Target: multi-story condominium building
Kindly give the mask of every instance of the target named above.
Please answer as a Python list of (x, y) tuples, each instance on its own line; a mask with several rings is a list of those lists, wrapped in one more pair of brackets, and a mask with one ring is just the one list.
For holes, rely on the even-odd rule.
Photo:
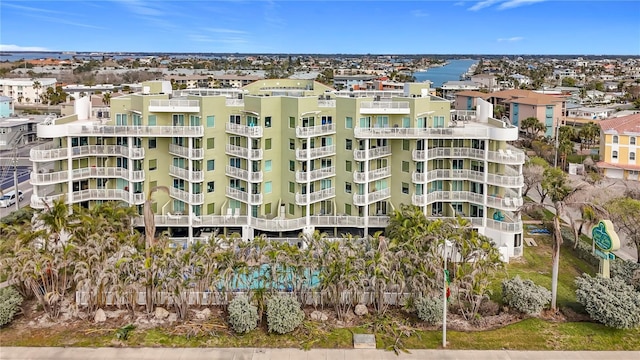
[(55, 88), (57, 81), (55, 78), (39, 78), (35, 79), (27, 78), (5, 78), (0, 80), (0, 95), (9, 97), (13, 99), (14, 103), (36, 104), (41, 103), (40, 95), (46, 93), (48, 88)]
[(428, 84), (406, 84), (401, 91), (338, 91), (311, 80), (274, 79), (257, 81), (241, 89), (197, 89), (172, 92), (168, 82), (145, 82), (142, 92), (111, 99), (110, 120), (94, 120), (85, 109), (81, 115), (66, 116), (38, 127), (39, 137), (53, 139), (53, 143), (31, 150), (34, 171), (31, 180), (34, 189), (31, 203), (34, 208), (44, 208), (45, 202), (64, 196), (67, 202), (88, 206), (104, 200), (118, 200), (137, 206), (140, 212), (147, 193), (154, 186), (168, 186), (169, 192), (154, 193), (156, 228), (168, 231), (175, 242), (185, 243), (213, 233), (223, 234), (238, 233), (246, 240), (262, 234), (271, 238), (295, 238), (302, 232), (323, 231), (333, 238), (345, 233), (360, 236), (384, 229), (388, 224), (390, 214), (402, 204), (415, 204), (430, 218), (466, 217), (479, 232), (492, 238), (506, 259), (522, 253), (522, 223), (516, 211), (522, 203), (522, 168), (524, 153), (509, 146), (506, 141), (517, 140), (518, 128), (490, 117), (493, 105), (479, 99), (476, 111), (451, 111), (449, 101), (428, 94)]
[(640, 180), (640, 164), (637, 159), (640, 139), (640, 113), (626, 116), (604, 120), (601, 120), (596, 123), (601, 127), (600, 146), (600, 151), (601, 161), (597, 163), (598, 168), (603, 169), (604, 176), (611, 178), (630, 180)]
[(36, 140), (36, 124), (40, 121), (33, 118), (26, 118), (10, 117), (8, 118), (0, 118), (0, 150), (12, 150), (17, 146), (27, 144)]

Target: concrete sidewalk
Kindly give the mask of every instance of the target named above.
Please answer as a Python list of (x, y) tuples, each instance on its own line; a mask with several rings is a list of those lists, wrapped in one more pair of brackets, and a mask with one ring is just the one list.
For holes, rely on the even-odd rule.
[(499, 350), (492, 351), (470, 350), (413, 350), (410, 354), (402, 353), (398, 355), (390, 351), (376, 350), (330, 349), (314, 349), (307, 351), (296, 349), (264, 349), (242, 348), (233, 349), (215, 348), (52, 348), (2, 347), (0, 351), (0, 359), (6, 360), (23, 359), (35, 360), (39, 359), (100, 360), (173, 360), (177, 359), (192, 360), (298, 360), (415, 360), (429, 359), (450, 360), (592, 360), (605, 360), (609, 359), (622, 360), (640, 359), (640, 351), (630, 352), (613, 351), (609, 352), (581, 351), (574, 352), (568, 351), (521, 351)]

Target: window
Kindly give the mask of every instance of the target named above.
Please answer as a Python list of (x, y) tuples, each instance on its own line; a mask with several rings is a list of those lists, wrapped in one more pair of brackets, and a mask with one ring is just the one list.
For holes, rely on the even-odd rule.
[(456, 159), (452, 160), (452, 168), (456, 170), (463, 169), (464, 165), (464, 160), (460, 159)]
[(349, 182), (345, 182), (345, 193), (349, 193), (349, 195), (352, 191), (352, 184)]
[(404, 151), (408, 151), (410, 146), (409, 144), (409, 140), (407, 139), (403, 139), (402, 144), (402, 148)]
[(295, 117), (289, 117), (289, 128), (295, 128), (296, 126), (296, 122)]
[(344, 210), (345, 208), (345, 214), (347, 215), (351, 215), (351, 205), (349, 204), (345, 204)]
[(289, 204), (289, 214), (291, 215), (295, 215), (295, 204)]
[(215, 189), (215, 185), (214, 181), (211, 181), (207, 183), (207, 192), (209, 193), (214, 191)]
[(353, 143), (352, 139), (346, 139), (345, 145), (345, 149), (348, 150), (352, 150), (353, 148)]
[(636, 156), (635, 152), (630, 152), (629, 155), (629, 160), (635, 161)]
[(157, 145), (157, 141), (155, 137), (153, 138), (149, 138), (148, 142), (149, 144), (149, 149), (153, 149), (156, 148)]
[(452, 191), (463, 191), (463, 181), (459, 180), (455, 180), (451, 182)]
[(215, 203), (210, 203), (208, 204), (207, 205), (207, 214), (209, 215), (214, 214), (215, 210)]
[(211, 115), (206, 117), (206, 126), (210, 128), (215, 127), (215, 116)]
[(402, 184), (402, 193), (405, 194), (409, 194), (409, 184), (404, 182)]
[(291, 171), (295, 171), (295, 161), (290, 160), (289, 163), (289, 170)]
[(402, 161), (402, 171), (405, 172), (409, 172), (409, 162), (406, 161)]
[(272, 160), (266, 160), (264, 166), (264, 170), (265, 172), (269, 172), (272, 171)]
[(270, 150), (272, 147), (272, 139), (270, 138), (266, 139), (265, 140), (265, 150)]
[(347, 172), (351, 172), (352, 170), (352, 162), (347, 160), (345, 163), (345, 169)]
[(615, 135), (613, 137), (613, 143), (616, 144), (618, 143), (618, 137), (619, 136)]
[(270, 181), (264, 183), (264, 190), (265, 194), (270, 194), (272, 191), (272, 182)]
[(207, 138), (207, 149), (214, 149), (215, 145), (215, 138)]
[(289, 182), (289, 192), (291, 193), (295, 193), (295, 183), (293, 182)]
[(353, 127), (353, 121), (352, 117), (346, 117), (345, 120), (345, 128), (350, 129), (354, 128)]
[(151, 126), (156, 126), (156, 115), (148, 115), (148, 125)]
[(153, 159), (149, 160), (149, 170), (156, 170), (157, 168), (157, 159)]
[(207, 171), (213, 171), (215, 168), (215, 160), (207, 160)]
[(630, 137), (630, 145), (636, 145), (636, 137)]
[(612, 153), (612, 157), (613, 159), (617, 159), (618, 157), (618, 151), (615, 151), (615, 149)]
[(265, 126), (266, 128), (270, 128), (272, 125), (272, 120), (271, 116), (267, 116), (266, 118), (265, 116)]
[(295, 150), (295, 140), (293, 139), (289, 139), (289, 149), (291, 150)]
[(241, 116), (239, 115), (230, 115), (229, 122), (231, 123), (240, 124), (241, 118)]

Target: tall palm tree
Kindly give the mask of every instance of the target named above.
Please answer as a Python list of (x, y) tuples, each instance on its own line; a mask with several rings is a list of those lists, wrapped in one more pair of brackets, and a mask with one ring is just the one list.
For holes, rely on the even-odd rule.
[(156, 246), (157, 240), (155, 233), (155, 223), (154, 214), (152, 206), (154, 201), (153, 198), (153, 193), (160, 190), (169, 193), (169, 188), (165, 186), (155, 186), (149, 190), (148, 196), (144, 203), (143, 213), (143, 217), (145, 228), (145, 257), (146, 289), (146, 309), (149, 314), (154, 310), (154, 300), (153, 267), (152, 248)]

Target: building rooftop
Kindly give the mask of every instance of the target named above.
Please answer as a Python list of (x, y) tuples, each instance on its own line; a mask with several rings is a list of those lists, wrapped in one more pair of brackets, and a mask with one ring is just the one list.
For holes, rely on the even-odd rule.
[(640, 114), (634, 114), (626, 116), (599, 121), (598, 123), (603, 131), (610, 134), (619, 134), (636, 135), (640, 135)]

